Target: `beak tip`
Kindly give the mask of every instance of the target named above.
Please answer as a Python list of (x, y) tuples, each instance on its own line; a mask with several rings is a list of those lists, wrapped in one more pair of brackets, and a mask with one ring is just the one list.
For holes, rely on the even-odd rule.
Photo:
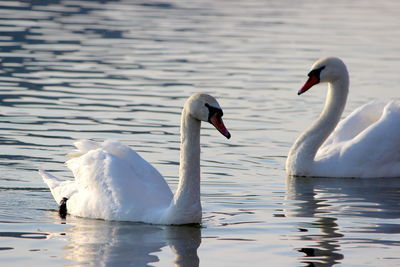
[(300, 95), (304, 93), (310, 89), (310, 88), (319, 83), (320, 83), (320, 81), (319, 77), (314, 76), (310, 76), (309, 78), (303, 86), (298, 92), (297, 94)]
[(224, 125), (221, 117), (213, 116), (209, 119), (209, 122), (224, 136), (228, 139), (232, 138), (230, 132), (226, 129), (225, 125)]

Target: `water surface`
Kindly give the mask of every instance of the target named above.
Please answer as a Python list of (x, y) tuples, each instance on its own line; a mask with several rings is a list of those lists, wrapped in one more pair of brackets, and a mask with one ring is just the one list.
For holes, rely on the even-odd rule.
[[(351, 89), (345, 114), (362, 104), (375, 99), (399, 99), (400, 39), (399, 2), (393, 0), (373, 1), (228, 1), (0, 1), (0, 258), (8, 266), (101, 266), (245, 266), (397, 266), (400, 261), (400, 179), (287, 179), (283, 168), (287, 152), (294, 139), (321, 112), (326, 90), (322, 84), (301, 96), (296, 93), (304, 81), (312, 63), (321, 56), (339, 56), (347, 63), (351, 77)], [(202, 129), (202, 201), (204, 213), (202, 227), (170, 227), (69, 217), (64, 221), (57, 216), (57, 206), (36, 170), (41, 167), (70, 180), (71, 174), (63, 164), (74, 140), (88, 138), (99, 141), (108, 138), (119, 140), (132, 147), (160, 171), (174, 190), (177, 184), (180, 111), (186, 97), (197, 92), (209, 93), (217, 98), (224, 110), (225, 123), (233, 135), (228, 141), (206, 123)]]

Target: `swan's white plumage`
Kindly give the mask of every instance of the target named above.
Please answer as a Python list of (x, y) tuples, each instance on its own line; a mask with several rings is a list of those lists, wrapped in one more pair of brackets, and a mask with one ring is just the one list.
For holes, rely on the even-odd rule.
[(384, 102), (378, 102), (374, 101), (356, 108), (355, 110), (344, 119), (339, 122), (335, 129), (320, 148), (320, 150), (325, 146), (334, 145), (346, 141), (350, 140), (356, 136), (367, 128), (371, 125), (377, 122), (382, 116), (383, 109), (388, 104)]
[(319, 149), (316, 155), (313, 173), (317, 176), (346, 177), (400, 177), (400, 103), (393, 101), (388, 103), (380, 102), (372, 102), (364, 105), (353, 111), (349, 116), (342, 120), (324, 143)]
[(40, 168), (39, 173), (42, 177), (44, 181), (48, 186), (51, 191), (51, 192), (57, 203), (60, 203), (63, 197), (65, 197), (69, 198), (76, 193), (77, 193), (78, 190), (74, 181), (69, 181), (61, 180), (55, 176), (41, 169)]
[(326, 102), (320, 117), (296, 140), (289, 153), (286, 163), (286, 169), (289, 175), (302, 176), (331, 177), (400, 177), (400, 103), (396, 101), (386, 102), (371, 102), (356, 109), (346, 118), (339, 122), (342, 113), (347, 99), (349, 84), (349, 79), (346, 66), (340, 59), (332, 57), (318, 60), (313, 66), (307, 82), (299, 92), (300, 95), (319, 82), (327, 82), (329, 86)]
[(45, 171), (41, 171), (42, 176), (50, 188), (55, 200), (59, 203), (63, 197), (68, 197), (68, 211), (73, 215), (85, 217), (112, 220), (156, 221), (160, 216), (159, 211), (168, 207), (173, 196), (172, 192), (162, 176), (156, 169), (133, 150), (119, 142), (107, 140), (101, 144), (87, 140), (81, 140), (75, 143), (79, 157), (75, 157), (67, 161), (67, 165), (75, 177), (75, 181), (61, 181)]
[(78, 216), (110, 220), (146, 222), (156, 224), (178, 224), (201, 223), (202, 211), (200, 200), (200, 127), (201, 121), (210, 121), (225, 137), (230, 138), (230, 134), (225, 127), (222, 120), (222, 111), (217, 101), (211, 96), (204, 94), (195, 94), (186, 101), (181, 118), (181, 154), (180, 159), (179, 182), (175, 195), (171, 191), (167, 183), (159, 172), (132, 149), (116, 141), (107, 140), (102, 143), (86, 140), (81, 140), (74, 143), (76, 150), (69, 154), (70, 159), (65, 163), (72, 172), (75, 180), (63, 181), (43, 170), (38, 171), (48, 186), (58, 204), (64, 197), (68, 198), (66, 206), (69, 214)]

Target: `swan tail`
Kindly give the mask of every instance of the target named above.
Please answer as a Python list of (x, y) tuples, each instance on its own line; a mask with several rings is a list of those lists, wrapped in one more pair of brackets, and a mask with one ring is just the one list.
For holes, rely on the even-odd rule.
[(48, 186), (50, 190), (52, 190), (59, 186), (62, 182), (62, 181), (55, 176), (42, 169), (38, 169), (39, 173), (41, 176), (43, 180)]
[(57, 203), (62, 204), (63, 198), (65, 198), (69, 199), (72, 195), (78, 191), (76, 187), (76, 185), (74, 181), (66, 180), (68, 181), (62, 180), (42, 169), (39, 169), (39, 173), (41, 176), (43, 180), (48, 186), (53, 196)]

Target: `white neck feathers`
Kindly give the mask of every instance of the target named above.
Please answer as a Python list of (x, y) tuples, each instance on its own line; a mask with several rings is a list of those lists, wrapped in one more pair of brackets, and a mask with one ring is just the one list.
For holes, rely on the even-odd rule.
[(315, 156), (319, 148), (335, 128), (339, 121), (343, 112), (347, 99), (349, 84), (349, 80), (347, 71), (340, 77), (341, 78), (329, 83), (329, 87), (325, 104), (322, 112), (317, 120), (312, 124), (310, 128), (303, 133), (296, 141), (290, 150), (286, 164), (286, 169), (289, 175), (309, 176), (309, 172), (312, 168)]
[(181, 122), (181, 134), (180, 157), (179, 179), (179, 183), (169, 210), (169, 217), (174, 220), (184, 221), (187, 217), (189, 223), (196, 221), (201, 221), (200, 183), (200, 130), (201, 122), (193, 117), (184, 109), (182, 113)]

